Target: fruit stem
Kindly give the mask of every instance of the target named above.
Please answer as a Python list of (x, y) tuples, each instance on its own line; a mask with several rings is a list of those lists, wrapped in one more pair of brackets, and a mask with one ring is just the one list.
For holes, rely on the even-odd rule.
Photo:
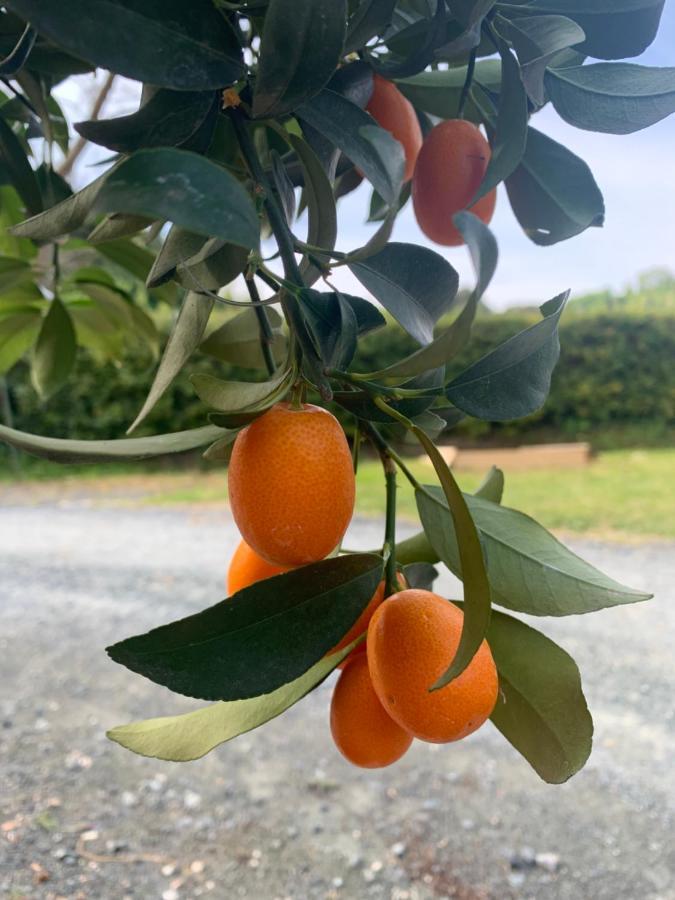
[(477, 47), (472, 49), (468, 62), (466, 77), (462, 89), (459, 102), (457, 118), (462, 120), (464, 117), (464, 112), (466, 103), (473, 80), (475, 68), (477, 52)]
[(396, 526), (396, 493), (397, 489), (396, 476), (397, 469), (392, 457), (387, 453), (381, 450), (381, 457), (385, 476), (386, 494), (385, 537), (383, 551), (385, 558), (385, 597), (398, 591), (397, 581), (395, 536)]
[(254, 304), (254, 310), (258, 320), (261, 349), (263, 356), (269, 375), (274, 375), (276, 371), (276, 366), (273, 353), (274, 336), (265, 307), (259, 305), (260, 297), (255, 281), (251, 275), (245, 275), (245, 281), (250, 297)]
[(359, 455), (361, 439), (361, 430), (359, 422), (356, 418), (355, 421), (352, 449), (352, 461), (354, 474), (356, 475), (358, 471)]

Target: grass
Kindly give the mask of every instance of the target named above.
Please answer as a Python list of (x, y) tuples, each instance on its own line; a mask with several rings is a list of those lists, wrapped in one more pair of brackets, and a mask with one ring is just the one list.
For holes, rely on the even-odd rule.
[[(642, 450), (619, 450), (602, 453), (585, 468), (506, 472), (504, 503), (529, 514), (550, 529), (582, 533), (656, 536), (675, 539), (675, 449), (646, 449)], [(121, 494), (133, 482), (132, 495), (149, 504), (204, 503), (223, 502), (226, 498), (226, 479), (221, 468), (178, 470), (157, 469), (148, 463), (134, 467), (130, 465), (65, 467), (32, 460), (25, 470), (26, 483), (68, 475), (68, 482), (83, 488), (89, 483), (101, 497), (109, 492)], [(384, 513), (384, 484), (380, 464), (377, 460), (363, 459), (359, 468), (357, 510), (361, 515), (380, 516)], [(402, 475), (399, 479), (399, 516), (415, 520), (416, 509), (412, 490)], [(433, 468), (423, 461), (412, 460), (409, 467), (421, 482), (435, 483)], [(457, 477), (464, 491), (473, 491), (482, 480), (483, 472), (458, 472)], [(6, 470), (3, 479), (10, 477)]]

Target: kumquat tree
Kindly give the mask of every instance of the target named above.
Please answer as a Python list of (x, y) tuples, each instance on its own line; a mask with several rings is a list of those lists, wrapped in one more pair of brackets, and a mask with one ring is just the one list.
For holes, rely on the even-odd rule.
[[(128, 432), (152, 424), (153, 408), (174, 379), (200, 355), (249, 371), (245, 380), (226, 380), (201, 368), (190, 379), (205, 411), (202, 428), (94, 441), (47, 437), (0, 426), (0, 438), (14, 448), (61, 462), (148, 459), (200, 448), (227, 476), (232, 515), (242, 536), (228, 575), (229, 595), (200, 612), (115, 643), (106, 650), (113, 661), (179, 694), (212, 702), (192, 712), (113, 727), (109, 738), (137, 754), (177, 761), (191, 760), (285, 712), (339, 668), (329, 720), (336, 746), (354, 765), (379, 768), (400, 759), (414, 739), (438, 743), (458, 741), (490, 721), (546, 782), (562, 783), (585, 766), (594, 730), (574, 659), (520, 616), (580, 615), (649, 598), (595, 570), (529, 516), (502, 505), (503, 474), (493, 467), (475, 494), (462, 493), (436, 442), (465, 416), (497, 422), (528, 416), (544, 404), (559, 353), (558, 324), (568, 300), (564, 285), (542, 286), (541, 319), (450, 378), (445, 368), (471, 340), (472, 321), (497, 268), (498, 246), (489, 227), (500, 183), (534, 253), (604, 223), (604, 200), (587, 163), (535, 126), (536, 113), (549, 104), (572, 127), (622, 135), (650, 126), (675, 110), (675, 68), (652, 68), (621, 60), (639, 55), (656, 35), (664, 0), (163, 0), (7, 0), (0, 9), (0, 177), (1, 216), (0, 373), (26, 356), (40, 398), (65, 390), (79, 345), (99, 359), (118, 359), (129, 341), (155, 347), (158, 361), (149, 394)], [(97, 178), (75, 193), (52, 161), (70, 148), (70, 129), (52, 92), (64, 79), (99, 68), (143, 84), (140, 107), (130, 115), (75, 123), (83, 140), (108, 149)], [(354, 510), (359, 452), (368, 448), (381, 459), (386, 508), (382, 546), (365, 553), (341, 544)], [(397, 214), (408, 202), (429, 241), (468, 253), (476, 276), (470, 292), (458, 292), (458, 274), (443, 254), (390, 239)], [(336, 210), (341, 198), (364, 183), (370, 185), (372, 237), (359, 249), (342, 250)], [(375, 372), (354, 363), (361, 337), (379, 329), (401, 327), (417, 349)], [(397, 481), (414, 487), (421, 531), (396, 542)], [(441, 563), (462, 580), (464, 597), (442, 597), (432, 589)], [(430, 484), (421, 484), (404, 457), (403, 438), (429, 457)], [(163, 350), (150, 309), (178, 310)], [(335, 287), (345, 266), (368, 299)], [(215, 330), (212, 315), (228, 311)]]

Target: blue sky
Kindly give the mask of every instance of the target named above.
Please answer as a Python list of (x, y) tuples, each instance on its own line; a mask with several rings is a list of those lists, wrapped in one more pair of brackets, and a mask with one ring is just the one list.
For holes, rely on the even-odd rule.
[[(537, 114), (532, 124), (574, 151), (589, 164), (604, 195), (607, 219), (603, 228), (590, 228), (583, 234), (551, 247), (537, 247), (525, 237), (513, 216), (504, 189), (500, 186), (497, 209), (491, 225), (499, 243), (500, 262), (486, 301), (496, 310), (513, 305), (539, 303), (570, 287), (575, 295), (606, 287), (619, 290), (634, 280), (639, 272), (655, 267), (675, 268), (675, 115), (633, 135), (617, 136), (577, 130), (561, 121), (550, 105)], [(369, 190), (365, 185), (341, 201), (339, 208), (340, 249), (347, 250), (365, 243), (373, 228), (364, 224), (369, 202)], [(470, 286), (473, 276), (465, 248), (441, 248), (429, 242), (417, 227), (410, 203), (398, 218), (392, 240), (423, 244), (443, 254), (459, 272), (462, 285)], [(675, 0), (667, 0), (657, 39), (640, 58), (630, 61), (655, 66), (675, 66)], [(66, 82), (59, 92), (71, 120), (83, 119), (103, 72), (96, 79), (86, 76)], [(104, 116), (121, 115), (133, 110), (138, 101), (138, 86), (122, 79), (104, 110)], [(343, 268), (335, 270), (334, 283), (343, 290), (363, 294), (365, 289)], [(98, 174), (96, 169), (78, 168), (79, 187)], [(85, 160), (90, 163), (105, 156), (92, 147)]]

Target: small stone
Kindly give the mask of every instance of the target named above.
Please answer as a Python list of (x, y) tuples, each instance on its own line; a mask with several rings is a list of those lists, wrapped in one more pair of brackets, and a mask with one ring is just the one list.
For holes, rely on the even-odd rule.
[(163, 900), (179, 900), (179, 894), (177, 890), (171, 888), (164, 891), (161, 896)]
[(201, 795), (191, 790), (186, 790), (183, 796), (183, 804), (186, 809), (193, 810), (198, 808), (201, 804), (202, 800)]
[(98, 831), (94, 830), (88, 830), (81, 833), (80, 838), (83, 842), (87, 842), (94, 841), (98, 839), (99, 835)]
[(402, 842), (397, 842), (392, 845), (390, 849), (393, 855), (397, 857), (401, 857), (405, 854), (406, 848), (406, 844)]
[(513, 870), (518, 871), (534, 868), (536, 864), (535, 857), (535, 853), (530, 847), (524, 847), (517, 853), (512, 854), (510, 861), (510, 865)]
[(334, 888), (338, 889), (342, 887), (344, 883), (344, 880), (340, 877), (336, 877), (334, 878), (333, 878), (331, 883)]
[(84, 770), (91, 768), (93, 761), (91, 757), (77, 750), (73, 750), (67, 754), (65, 762), (66, 769), (70, 771), (79, 770), (79, 769)]
[(383, 867), (383, 863), (379, 860), (376, 860), (372, 862), (370, 867), (371, 871), (375, 872), (376, 873), (381, 871)]
[(34, 726), (34, 730), (38, 732), (44, 732), (50, 728), (49, 722), (43, 717), (38, 717), (35, 722)]
[(174, 874), (176, 870), (176, 866), (173, 864), (166, 864), (161, 867), (161, 874), (166, 877), (170, 877)]
[(508, 876), (508, 881), (510, 885), (515, 888), (522, 886), (525, 880), (525, 875), (521, 872), (511, 872)]
[(126, 807), (133, 807), (137, 805), (138, 801), (137, 797), (132, 791), (124, 790), (121, 795), (121, 800), (122, 804)]
[(473, 830), (475, 826), (475, 821), (469, 818), (466, 818), (461, 820), (461, 825), (464, 830)]
[(62, 847), (57, 847), (52, 853), (52, 857), (58, 860), (63, 860), (68, 853), (66, 849)]
[(362, 873), (364, 880), (369, 883), (373, 882), (377, 878), (376, 873), (368, 869), (363, 869)]
[(199, 860), (194, 860), (190, 865), (190, 872), (193, 874), (199, 874), (204, 871), (205, 865), (203, 861)]
[(128, 849), (128, 843), (124, 841), (111, 839), (107, 840), (105, 845), (107, 852), (112, 854), (116, 854)]
[(560, 864), (560, 858), (558, 854), (551, 852), (542, 852), (535, 855), (535, 862), (536, 866), (549, 872), (554, 873), (558, 871)]

